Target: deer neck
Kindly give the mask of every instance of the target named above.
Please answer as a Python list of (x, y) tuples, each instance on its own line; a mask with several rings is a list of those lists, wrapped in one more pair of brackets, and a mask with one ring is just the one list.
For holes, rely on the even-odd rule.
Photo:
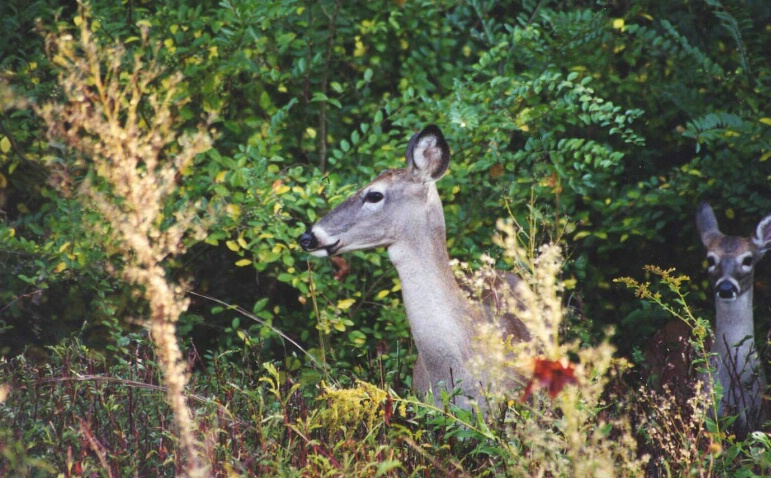
[(739, 413), (737, 424), (742, 433), (746, 433), (760, 426), (764, 419), (762, 397), (766, 382), (754, 340), (753, 308), (753, 293), (751, 288), (733, 301), (716, 300), (716, 348), (719, 363), (717, 364), (718, 378), (723, 388), (723, 397), (720, 405), (721, 413)]
[(749, 350), (755, 348), (752, 339), (744, 340), (747, 336), (754, 337), (753, 313), (752, 309), (753, 299), (753, 290), (749, 289), (732, 301), (716, 299), (716, 337), (718, 353), (722, 356), (730, 349), (732, 357), (735, 353), (735, 347), (740, 343), (739, 350), (746, 350), (747, 352), (739, 356), (746, 357)]
[(401, 282), (402, 294), (413, 338), (420, 353), (430, 369), (432, 363), (439, 367), (452, 366), (458, 374), (470, 355), (472, 314), (472, 308), (456, 281), (450, 266), (446, 243), (444, 217), (438, 195), (434, 192), (433, 205), (421, 219), (426, 224), (415, 224), (411, 229), (416, 232), (407, 239), (391, 245), (388, 250), (391, 261), (395, 265)]

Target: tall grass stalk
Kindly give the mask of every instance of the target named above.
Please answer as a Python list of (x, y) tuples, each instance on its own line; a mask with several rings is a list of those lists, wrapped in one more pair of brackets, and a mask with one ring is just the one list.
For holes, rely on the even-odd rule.
[(168, 74), (159, 62), (159, 49), (150, 45), (147, 26), (141, 26), (143, 45), (132, 54), (121, 44), (103, 46), (93, 35), (87, 7), (82, 7), (76, 22), (79, 26), (76, 36), (67, 31), (47, 37), (47, 46), (52, 62), (59, 67), (58, 81), (62, 94), (60, 100), (36, 106), (36, 111), (45, 121), (51, 142), (64, 142), (69, 161), (86, 169), (85, 178), (75, 194), (88, 210), (96, 211), (101, 219), (90, 225), (97, 234), (104, 236), (104, 248), (121, 259), (113, 272), (138, 288), (149, 305), (148, 326), (162, 367), (168, 402), (173, 409), (182, 449), (186, 456), (184, 471), (190, 476), (206, 474), (196, 445), (195, 426), (184, 392), (188, 379), (186, 368), (175, 334), (175, 324), (188, 305), (182, 286), (167, 280), (163, 265), (165, 259), (184, 251), (183, 239), (202, 236), (203, 228), (197, 218), (197, 204), (189, 204), (170, 211), (169, 200), (178, 189), (177, 179), (191, 164), (195, 156), (211, 148), (212, 140), (204, 123), (191, 133), (178, 133), (180, 126), (175, 114), (185, 101), (180, 98), (183, 77), (180, 73)]
[(656, 459), (653, 465), (672, 473), (693, 476), (713, 476), (716, 457), (723, 451), (727, 436), (718, 412), (718, 407), (722, 390), (714, 372), (714, 353), (710, 352), (708, 344), (712, 337), (709, 324), (706, 320), (695, 315), (686, 300), (683, 284), (689, 280), (688, 276), (677, 274), (675, 270), (650, 265), (643, 268), (647, 273), (658, 279), (658, 283), (641, 282), (627, 276), (615, 280), (633, 290), (638, 298), (652, 303), (669, 313), (674, 319), (686, 324), (690, 333), (687, 346), (693, 350), (694, 356), (693, 362), (685, 365), (695, 367), (696, 375), (676, 378), (690, 383), (664, 383), (660, 392), (643, 385), (638, 392), (639, 408), (645, 411), (643, 418), (645, 434), (652, 448), (662, 455), (662, 459)]
[[(608, 386), (618, 370), (626, 368), (625, 360), (614, 358), (614, 349), (607, 339), (595, 344), (584, 343), (575, 339), (569, 340), (566, 335), (570, 311), (565, 307), (563, 274), (564, 264), (561, 247), (554, 242), (534, 247), (535, 227), (525, 235), (514, 223), (500, 221), (498, 226), (500, 233), (494, 240), (504, 251), (522, 281), (514, 297), (509, 297), (507, 311), (514, 314), (525, 324), (530, 335), (528, 339), (506, 343), (504, 349), (506, 353), (496, 358), (528, 380), (535, 392), (530, 397), (517, 390), (518, 403), (508, 402), (510, 406), (504, 420), (505, 427), (500, 435), (501, 446), (509, 452), (507, 470), (511, 476), (626, 476), (642, 476), (647, 456), (638, 456), (636, 444), (628, 417), (623, 412), (625, 406), (623, 398), (609, 393)], [(543, 373), (544, 363), (549, 373)]]

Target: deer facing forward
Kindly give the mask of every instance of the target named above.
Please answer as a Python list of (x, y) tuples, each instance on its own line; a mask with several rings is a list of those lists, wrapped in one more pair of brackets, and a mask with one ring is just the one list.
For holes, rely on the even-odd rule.
[[(489, 378), (474, 370), (468, 362), (481, 352), (474, 339), (477, 334), (475, 324), (484, 320), (484, 312), (478, 305), (469, 301), (456, 281), (450, 265), (446, 242), (445, 220), (442, 205), (435, 183), (448, 170), (450, 155), (448, 144), (437, 126), (430, 125), (412, 137), (406, 149), (406, 168), (384, 171), (373, 181), (347, 199), (305, 232), (300, 239), (301, 247), (312, 254), (323, 257), (357, 250), (386, 247), (400, 278), (403, 298), (412, 336), (419, 353), (413, 371), (413, 387), (422, 393), (433, 389), (435, 403), (440, 404), (440, 388), (450, 391), (459, 385), (463, 393), (457, 404), (468, 407), (471, 399), (478, 399)], [(500, 323), (502, 338), (523, 336), (523, 325), (511, 316), (505, 316)], [(515, 288), (518, 282), (517, 277), (508, 273), (497, 285)]]
[(696, 216), (698, 230), (707, 252), (708, 275), (715, 294), (716, 321), (714, 350), (717, 355), (714, 367), (723, 391), (722, 399), (719, 405), (720, 414), (737, 415), (736, 428), (739, 435), (744, 436), (751, 431), (759, 429), (766, 417), (762, 397), (766, 387), (766, 381), (755, 344), (753, 313), (753, 286), (755, 265), (771, 247), (771, 215), (764, 217), (757, 226), (754, 237), (727, 236), (720, 232), (714, 212), (708, 204), (701, 203)]

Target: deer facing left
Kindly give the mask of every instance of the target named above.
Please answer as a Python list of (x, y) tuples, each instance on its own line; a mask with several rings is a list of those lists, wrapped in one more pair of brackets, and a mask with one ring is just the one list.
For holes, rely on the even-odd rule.
[[(440, 388), (450, 391), (459, 385), (462, 392), (457, 404), (468, 407), (474, 399), (478, 400), (490, 377), (470, 366), (470, 359), (484, 353), (475, 339), (477, 332), (476, 324), (484, 320), (485, 314), (480, 306), (469, 301), (456, 280), (450, 265), (446, 241), (445, 217), (435, 182), (445, 174), (450, 162), (450, 150), (441, 130), (431, 124), (412, 137), (407, 146), (405, 168), (388, 170), (347, 199), (305, 232), (300, 239), (301, 247), (312, 254), (323, 257), (352, 251), (385, 247), (400, 279), (403, 299), (412, 336), (419, 354), (413, 369), (413, 387), (424, 393), (433, 389), (435, 403), (440, 404)], [(504, 339), (510, 337), (523, 338), (523, 325), (512, 316), (503, 316), (498, 330)], [(517, 276), (507, 275), (497, 283), (498, 287), (517, 288)]]

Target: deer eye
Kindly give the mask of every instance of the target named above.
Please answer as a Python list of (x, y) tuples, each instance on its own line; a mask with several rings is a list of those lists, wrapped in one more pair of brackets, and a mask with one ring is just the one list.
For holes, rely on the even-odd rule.
[(716, 265), (716, 261), (714, 257), (712, 256), (708, 256), (707, 259), (707, 264), (708, 268), (711, 268), (715, 266)]
[(385, 196), (381, 193), (376, 191), (369, 191), (365, 196), (364, 201), (368, 203), (377, 203), (381, 201), (384, 197)]
[(753, 260), (751, 256), (746, 256), (742, 261), (742, 266), (747, 267), (751, 267), (753, 264)]

